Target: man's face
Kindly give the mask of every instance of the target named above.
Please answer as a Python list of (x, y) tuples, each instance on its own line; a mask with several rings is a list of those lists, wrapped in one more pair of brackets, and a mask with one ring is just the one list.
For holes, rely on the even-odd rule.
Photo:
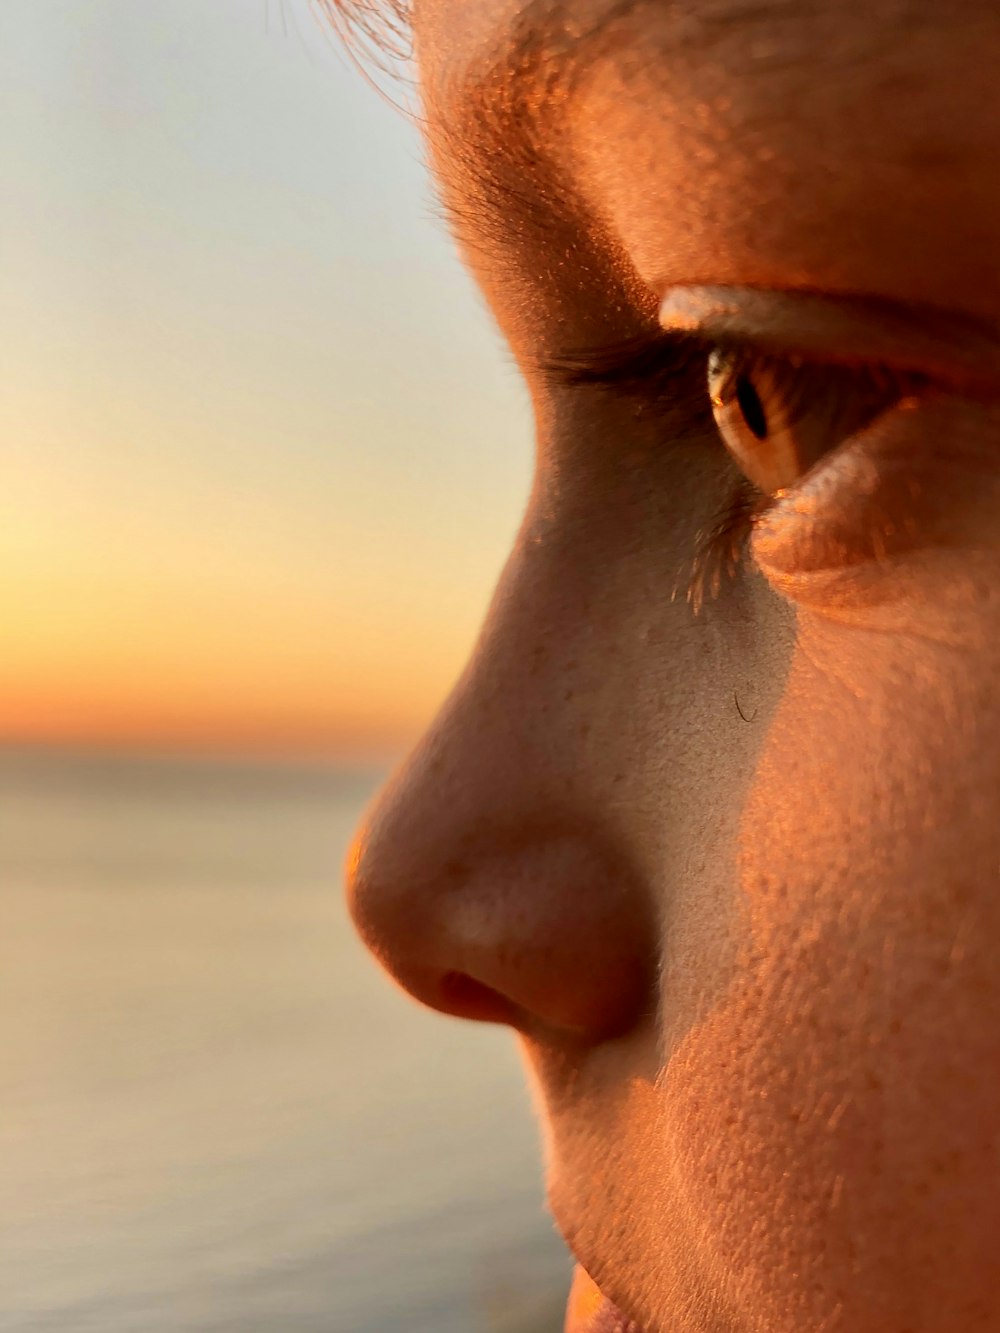
[[(538, 423), (538, 472), (527, 515), (471, 664), (426, 740), (386, 794), (361, 840), (352, 893), (357, 923), (382, 960), (417, 997), (448, 1012), (511, 1024), (520, 1034), (544, 1121), (551, 1207), (578, 1259), (607, 1297), (649, 1333), (957, 1333), (1000, 1329), (1000, 700), (1000, 79), (1000, 14), (992, 3), (935, 4), (928, 0), (418, 0), (414, 19), (430, 154), (459, 242), (530, 384)], [(571, 1328), (619, 1327), (581, 1278)], [(729, 572), (742, 532), (746, 558)]]

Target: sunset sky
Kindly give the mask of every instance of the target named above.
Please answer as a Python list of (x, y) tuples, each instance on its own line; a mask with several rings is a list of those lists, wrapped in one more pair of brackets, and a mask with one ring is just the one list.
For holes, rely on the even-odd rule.
[(414, 131), (348, 64), (308, 0), (26, 0), (0, 7), (0, 166), (7, 196), (0, 217), (0, 635), (0, 739), (157, 744), (354, 754), (393, 752), (416, 735), (462, 664), (519, 516), (531, 465), (528, 408), (508, 359), (433, 212)]

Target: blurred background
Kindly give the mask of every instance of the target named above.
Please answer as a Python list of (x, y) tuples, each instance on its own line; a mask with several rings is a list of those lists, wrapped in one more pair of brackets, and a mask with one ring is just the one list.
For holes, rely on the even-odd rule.
[(543, 1333), (558, 1329), (569, 1265), (542, 1204), (537, 1134), (511, 1038), (419, 1011), (390, 986), (354, 941), (340, 898), (340, 868), (358, 813), (434, 712), (466, 656), (528, 491), (531, 426), (515, 373), (435, 217), (413, 125), (363, 82), (311, 0), (1, 0), (0, 28), (0, 930), (0, 1325), (6, 1332)]

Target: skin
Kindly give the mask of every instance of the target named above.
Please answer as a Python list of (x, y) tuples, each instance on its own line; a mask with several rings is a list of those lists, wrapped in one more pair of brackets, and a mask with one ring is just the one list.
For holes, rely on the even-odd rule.
[[(543, 1122), (551, 1207), (568, 1242), (599, 1288), (648, 1333), (967, 1333), (1000, 1330), (1000, 967), (1000, 631), (1000, 82), (1000, 17), (991, 5), (942, 6), (894, 0), (515, 3), (511, 0), (419, 0), (413, 16), (430, 157), (461, 248), (525, 374), (536, 406), (539, 465), (529, 507), (471, 663), (427, 736), (371, 814), (351, 862), (350, 901), (360, 932), (392, 975), (426, 1005), (517, 1030)], [(831, 438), (827, 458), (759, 520), (742, 570), (696, 613), (683, 594), (699, 530), (710, 524), (739, 476), (693, 380), (671, 398), (651, 383), (626, 398), (541, 369), (570, 350), (617, 343), (655, 326), (660, 300), (675, 292), (666, 314), (712, 341), (720, 318), (743, 343), (839, 365), (873, 362), (920, 373), (919, 389), (852, 438)]]

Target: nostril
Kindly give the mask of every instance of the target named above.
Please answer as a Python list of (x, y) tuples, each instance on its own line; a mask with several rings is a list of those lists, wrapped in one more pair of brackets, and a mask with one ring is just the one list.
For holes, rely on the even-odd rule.
[(453, 1015), (477, 1021), (505, 1024), (518, 1028), (522, 1027), (526, 1016), (521, 1008), (501, 993), (462, 972), (449, 970), (440, 977), (438, 1008)]
[(455, 1017), (508, 1026), (530, 1039), (570, 1042), (611, 1040), (641, 1019), (648, 1008), (656, 938), (643, 889), (592, 828), (536, 819), (512, 830), (509, 822), (483, 830), (456, 800), (441, 809), (440, 793), (434, 788), (435, 824), (418, 821), (424, 805), (408, 806), (410, 788), (389, 791), (358, 840), (348, 866), (348, 904), (361, 938), (396, 982), (419, 1002)]

